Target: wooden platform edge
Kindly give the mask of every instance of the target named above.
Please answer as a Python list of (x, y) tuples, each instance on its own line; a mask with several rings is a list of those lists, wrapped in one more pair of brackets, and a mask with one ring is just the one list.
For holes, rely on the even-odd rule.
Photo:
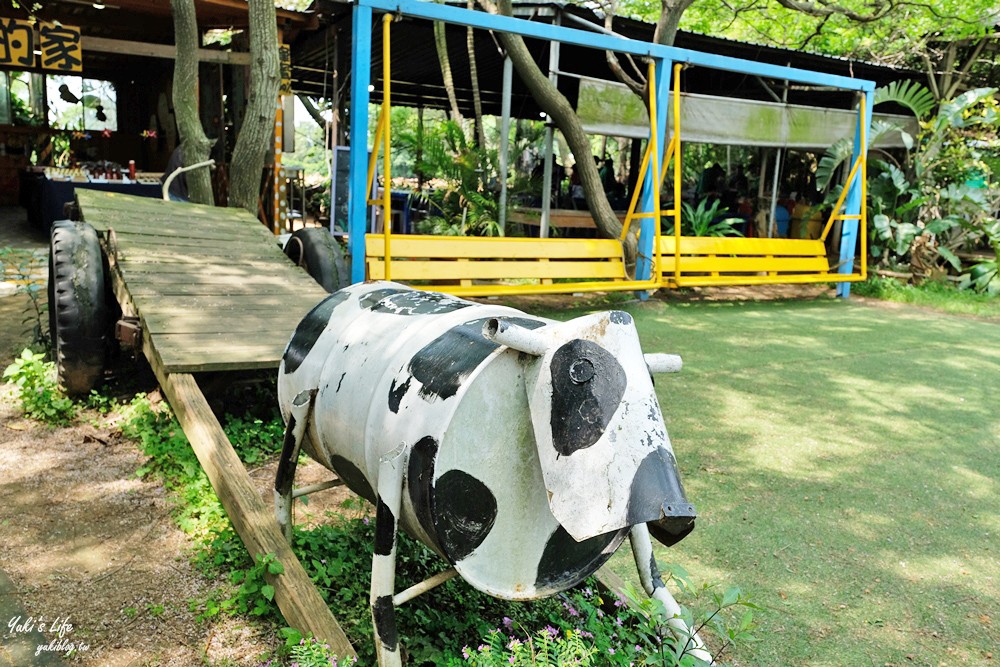
[(192, 375), (184, 373), (167, 373), (154, 365), (154, 370), (166, 397), (234, 527), (251, 554), (257, 555), (272, 554), (285, 567), (282, 575), (266, 575), (275, 589), (275, 601), (289, 625), (330, 645), (334, 653), (342, 658), (357, 655), (342, 629), (281, 533), (272, 509), (264, 503)]
[[(341, 657), (357, 657), (356, 651), (281, 533), (272, 509), (260, 498), (244, 466), (191, 374), (167, 372), (152, 343), (148, 327), (141, 320), (142, 350), (213, 488), (238, 534), (251, 555), (274, 554), (285, 570), (281, 575), (264, 575), (275, 588), (275, 601), (289, 625), (326, 643)], [(113, 253), (115, 249), (105, 234), (100, 234), (102, 249), (109, 264), (112, 289), (125, 315), (141, 315), (137, 312)]]

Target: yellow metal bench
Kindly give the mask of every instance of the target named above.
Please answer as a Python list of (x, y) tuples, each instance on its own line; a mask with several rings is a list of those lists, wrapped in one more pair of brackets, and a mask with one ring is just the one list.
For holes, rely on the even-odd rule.
[(851, 279), (845, 275), (831, 272), (824, 242), (816, 240), (721, 237), (680, 237), (679, 272), (675, 271), (677, 261), (675, 237), (663, 235), (660, 246), (660, 266), (658, 271), (663, 287), (782, 283), (837, 282)]
[(622, 247), (618, 241), (609, 239), (551, 239), (492, 237), (451, 237), (416, 235), (391, 236), (389, 264), (385, 261), (385, 238), (381, 235), (366, 235), (366, 261), (368, 278), (372, 280), (389, 279), (463, 296), (599, 291), (632, 288), (626, 277)]

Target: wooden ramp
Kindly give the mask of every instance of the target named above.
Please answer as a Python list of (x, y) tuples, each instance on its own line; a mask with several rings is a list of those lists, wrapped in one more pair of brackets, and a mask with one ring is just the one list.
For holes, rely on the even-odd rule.
[(76, 191), (83, 220), (93, 226), (106, 243), (106, 254), (114, 271), (120, 275), (136, 312), (127, 314), (139, 317), (166, 372), (183, 372), (275, 368), (296, 325), (310, 309), (327, 295), (302, 269), (290, 263), (276, 243), (275, 237), (246, 211), (171, 202), (89, 190)]
[(170, 202), (88, 190), (76, 190), (81, 218), (97, 230), (109, 266), (111, 286), (125, 316), (138, 317), (142, 330), (142, 346), (163, 391), (233, 525), (251, 555), (273, 554), (285, 569), (281, 575), (266, 575), (275, 588), (275, 600), (288, 624), (331, 645), (340, 657), (356, 656), (356, 652), (281, 533), (272, 506), (261, 498), (191, 372), (276, 368), (287, 343), (301, 318), (328, 294), (303, 271), (289, 262), (277, 245), (274, 237), (246, 211)]

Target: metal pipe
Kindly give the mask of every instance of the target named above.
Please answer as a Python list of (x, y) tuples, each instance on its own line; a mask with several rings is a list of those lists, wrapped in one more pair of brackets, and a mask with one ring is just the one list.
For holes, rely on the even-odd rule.
[(458, 575), (456, 568), (450, 568), (400, 592), (393, 597), (393, 604), (397, 607), (445, 583)]
[(505, 235), (506, 216), (508, 188), (508, 157), (511, 114), (512, 76), (512, 60), (505, 55), (503, 69), (501, 127), (499, 154), (500, 197), (499, 202), (498, 220), (501, 236)]
[(382, 110), (384, 118), (384, 146), (383, 150), (384, 172), (383, 199), (384, 275), (385, 280), (391, 280), (391, 232), (392, 220), (391, 197), (391, 124), (390, 75), (391, 54), (390, 49), (390, 28), (393, 18), (392, 14), (386, 13), (383, 18), (383, 93)]
[(181, 174), (198, 168), (207, 167), (214, 167), (215, 163), (214, 158), (185, 167), (181, 167), (173, 171), (166, 179), (162, 185), (162, 199), (165, 201), (169, 201), (168, 189), (171, 184), (176, 177)]
[(499, 318), (491, 318), (483, 326), (482, 334), (485, 338), (519, 351), (536, 356), (543, 356), (549, 347), (549, 341), (535, 330), (528, 329)]
[(638, 524), (631, 528), (629, 536), (634, 558), (643, 588), (648, 595), (662, 603), (668, 617), (667, 624), (677, 640), (684, 643), (685, 649), (693, 657), (714, 665), (714, 660), (697, 632), (682, 619), (680, 606), (666, 588), (657, 566), (648, 529), (645, 524)]
[(660, 353), (648, 353), (643, 355), (647, 366), (651, 374), (672, 373), (681, 371), (683, 364), (680, 355)]
[[(544, 159), (542, 205), (539, 233), (540, 239), (549, 237), (551, 202), (552, 178), (554, 139), (554, 129), (551, 118), (547, 118), (544, 147)], [(551, 40), (549, 55), (549, 73), (548, 77), (553, 86), (557, 87), (560, 52), (560, 42)], [(561, 12), (557, 12), (552, 24), (556, 26), (560, 25), (560, 18)]]
[(302, 440), (309, 422), (316, 393), (315, 388), (298, 392), (289, 405), (289, 416), (286, 428), (282, 450), (275, 479), (274, 494), (275, 511), (278, 523), (286, 540), (291, 541), (292, 530), (293, 483)]
[(328, 481), (294, 489), (292, 493), (292, 498), (296, 498), (301, 497), (324, 490), (344, 485), (343, 479), (335, 479)]

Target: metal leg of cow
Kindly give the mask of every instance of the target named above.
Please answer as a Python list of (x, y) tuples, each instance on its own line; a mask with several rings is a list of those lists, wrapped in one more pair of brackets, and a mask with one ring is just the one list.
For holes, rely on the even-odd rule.
[(283, 534), (290, 543), (292, 537), (293, 484), (301, 445), (317, 391), (313, 389), (300, 392), (291, 402), (289, 419), (286, 427), (281, 455), (275, 479), (274, 496), (276, 518)]
[(701, 660), (712, 663), (713, 659), (702, 640), (695, 631), (680, 618), (680, 607), (663, 583), (654, 555), (652, 544), (648, 529), (644, 523), (632, 527), (629, 536), (634, 558), (643, 588), (649, 596), (662, 602), (668, 614), (674, 617), (667, 621), (672, 633), (678, 641), (684, 644), (688, 653)]
[(402, 667), (395, 617), (394, 592), (395, 576), (396, 542), (403, 487), (403, 481), (408, 459), (408, 449), (401, 445), (380, 460), (377, 488), (376, 530), (372, 568), (370, 600), (379, 667)]

